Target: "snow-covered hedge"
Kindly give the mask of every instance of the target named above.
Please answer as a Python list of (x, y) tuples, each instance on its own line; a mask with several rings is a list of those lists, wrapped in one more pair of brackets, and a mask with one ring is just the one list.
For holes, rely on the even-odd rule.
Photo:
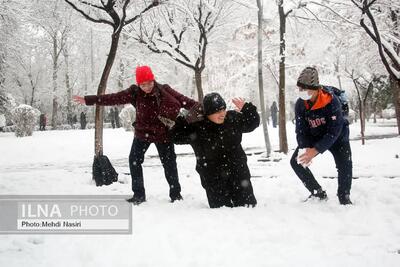
[(389, 108), (382, 110), (382, 117), (386, 119), (396, 118), (396, 116), (395, 109), (393, 108)]
[(15, 135), (18, 137), (31, 136), (33, 132), (38, 121), (38, 119), (40, 115), (40, 111), (28, 105), (22, 104), (17, 107), (13, 109), (12, 108), (11, 114), (13, 123), (15, 124)]
[(135, 121), (136, 117), (136, 113), (135, 108), (131, 105), (126, 105), (121, 111), (119, 115), (122, 125), (126, 131), (132, 131), (133, 129), (132, 123)]

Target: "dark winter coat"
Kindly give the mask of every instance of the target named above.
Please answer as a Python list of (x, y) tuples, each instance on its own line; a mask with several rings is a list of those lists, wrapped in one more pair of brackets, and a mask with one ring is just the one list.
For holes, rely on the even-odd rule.
[(86, 115), (83, 111), (82, 113), (81, 111), (80, 118), (81, 129), (85, 129), (86, 127), (87, 122), (86, 119)]
[(255, 106), (250, 103), (246, 103), (243, 107), (241, 112), (233, 111), (228, 111), (225, 120), (223, 124), (215, 124), (206, 118), (202, 121), (190, 124), (183, 117), (178, 117), (176, 124), (172, 129), (170, 133), (173, 142), (180, 144), (191, 144), (195, 153), (197, 161), (196, 169), (202, 178), (202, 184), (204, 188), (207, 188), (207, 183), (213, 181), (205, 181), (203, 178), (211, 177), (220, 178), (225, 176), (234, 178), (235, 179), (246, 180), (250, 179), (250, 173), (247, 164), (247, 157), (241, 145), (242, 137), (242, 133), (251, 132), (260, 125), (260, 118)]
[(168, 127), (159, 120), (165, 118), (172, 120), (175, 120), (181, 108), (189, 109), (197, 102), (172, 89), (168, 84), (160, 84), (155, 82), (154, 90), (149, 94), (147, 94), (134, 84), (127, 89), (116, 93), (97, 96), (95, 95), (85, 96), (86, 105), (92, 105), (96, 104), (106, 106), (125, 104), (131, 104), (136, 108), (135, 137), (148, 142), (164, 143), (169, 141), (167, 135)]
[(319, 90), (317, 100), (313, 103), (303, 100), (299, 98), (296, 103), (295, 109), (296, 121), (296, 131), (298, 146), (301, 148), (313, 147), (317, 149), (319, 153), (323, 153), (332, 146), (336, 142), (349, 142), (349, 130), (348, 121), (343, 117), (341, 104), (336, 95), (327, 92), (323, 90)]
[(46, 126), (47, 120), (46, 115), (44, 114), (40, 114), (40, 119), (38, 120), (40, 120), (39, 124), (41, 125), (39, 126)]

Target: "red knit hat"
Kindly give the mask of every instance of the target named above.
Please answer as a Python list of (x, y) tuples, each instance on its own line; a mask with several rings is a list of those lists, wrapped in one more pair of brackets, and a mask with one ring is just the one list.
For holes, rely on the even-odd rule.
[(148, 66), (138, 66), (136, 69), (136, 79), (137, 85), (141, 85), (139, 84), (149, 81), (154, 81), (154, 76), (150, 67)]

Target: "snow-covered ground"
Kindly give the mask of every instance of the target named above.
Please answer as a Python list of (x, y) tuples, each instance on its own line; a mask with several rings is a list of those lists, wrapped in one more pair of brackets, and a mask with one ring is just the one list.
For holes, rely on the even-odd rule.
[[(261, 127), (252, 133), (244, 135), (243, 145), (249, 153), (248, 161), (253, 176), (252, 181), (258, 204), (256, 208), (224, 208), (212, 210), (208, 208), (206, 197), (194, 168), (195, 159), (189, 146), (177, 146), (179, 172), (184, 201), (169, 204), (168, 187), (154, 145), (149, 148), (144, 165), (145, 183), (148, 201), (142, 205), (133, 207), (133, 235), (0, 235), (0, 266), (335, 266), (400, 266), (400, 137), (367, 140), (364, 147), (359, 140), (352, 141), (354, 176), (352, 193), (353, 206), (340, 206), (335, 195), (337, 186), (336, 173), (332, 157), (328, 152), (316, 158), (311, 167), (322, 186), (327, 190), (329, 198), (327, 202), (302, 202), (309, 194), (290, 168), (289, 159), (295, 145), (294, 126), (288, 123), (288, 137), (291, 150), (288, 156), (274, 153), (274, 157), (283, 159), (277, 162), (260, 162), (263, 140)], [(96, 187), (91, 180), (91, 168), (93, 153), (94, 130), (53, 131), (37, 132), (31, 137), (17, 138), (11, 133), (0, 133), (0, 194), (112, 194), (131, 195), (130, 179), (127, 161), (133, 134), (122, 129), (104, 129), (105, 151), (119, 173), (120, 182), (108, 186)], [(393, 135), (397, 132), (394, 121), (379, 121), (377, 125), (367, 124), (367, 135)], [(278, 146), (278, 130), (270, 128), (271, 142), (276, 150)], [(356, 138), (359, 134), (359, 125), (351, 125), (351, 137)]]

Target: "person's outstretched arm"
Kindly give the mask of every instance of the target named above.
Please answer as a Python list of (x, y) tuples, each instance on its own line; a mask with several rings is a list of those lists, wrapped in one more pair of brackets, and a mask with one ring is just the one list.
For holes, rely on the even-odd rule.
[(93, 95), (87, 95), (83, 97), (79, 96), (75, 96), (74, 95), (73, 100), (79, 103), (87, 105), (93, 105), (95, 104), (105, 106), (109, 106), (127, 104), (132, 103), (137, 92), (137, 91), (141, 89), (135, 85), (133, 85), (129, 87), (129, 88), (122, 91), (116, 93), (100, 95), (101, 96)]
[(188, 97), (187, 97), (173, 89), (168, 85), (164, 85), (164, 89), (177, 100), (178, 100), (183, 108), (189, 110), (198, 102), (194, 100)]

